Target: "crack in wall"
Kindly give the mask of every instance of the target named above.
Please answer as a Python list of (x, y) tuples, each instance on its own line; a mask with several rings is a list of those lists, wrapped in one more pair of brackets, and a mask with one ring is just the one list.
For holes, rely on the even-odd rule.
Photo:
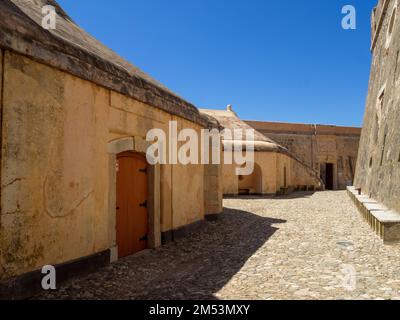
[(19, 182), (26, 179), (27, 178), (16, 178), (14, 179), (10, 182), (3, 185), (2, 184), (2, 188), (6, 188), (16, 183), (17, 182)]

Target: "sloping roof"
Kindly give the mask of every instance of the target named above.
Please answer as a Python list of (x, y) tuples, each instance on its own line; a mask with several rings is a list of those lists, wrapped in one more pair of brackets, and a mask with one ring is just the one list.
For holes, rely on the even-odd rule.
[[(298, 158), (286, 148), (256, 130), (238, 117), (236, 113), (231, 110), (200, 109), (200, 113), (207, 115), (216, 119), (221, 127), (232, 130), (237, 129), (247, 130), (250, 129), (254, 130), (254, 151), (259, 152), (273, 152), (285, 154), (303, 167), (305, 171), (322, 183), (322, 181), (319, 177), (317, 171)], [(232, 151), (234, 146), (239, 146), (243, 150), (246, 144), (244, 135), (241, 140), (228, 139), (224, 136), (223, 144), (224, 148), (228, 148)]]
[[(128, 96), (173, 114), (177, 115), (205, 126), (209, 125), (207, 119), (202, 117), (196, 107), (183, 99), (102, 44), (74, 23), (55, 0), (0, 0), (0, 47), (12, 50), (42, 63), (50, 65), (79, 77)], [(57, 13), (56, 30), (46, 30), (42, 28), (42, 8), (45, 4), (55, 6)]]
[[(242, 129), (245, 135), (245, 130), (254, 130), (254, 147), (255, 151), (273, 152), (277, 152), (284, 153), (288, 154), (288, 150), (284, 147), (279, 144), (256, 130), (243, 121), (232, 111), (224, 110), (220, 110), (200, 109), (200, 112), (204, 114), (212, 117), (216, 119), (222, 127), (228, 129), (232, 130), (237, 129)], [(231, 144), (236, 145), (245, 146), (244, 142), (245, 138), (243, 135), (242, 140), (235, 140), (227, 138), (223, 142), (226, 147)]]
[(309, 124), (297, 123), (274, 122), (262, 121), (246, 120), (242, 120), (249, 125), (257, 130), (261, 131), (264, 135), (268, 136), (269, 133), (291, 133), (296, 134), (298, 133), (312, 135), (327, 135), (346, 136), (350, 136), (359, 137), (361, 134), (361, 128), (357, 127), (340, 126), (332, 125)]

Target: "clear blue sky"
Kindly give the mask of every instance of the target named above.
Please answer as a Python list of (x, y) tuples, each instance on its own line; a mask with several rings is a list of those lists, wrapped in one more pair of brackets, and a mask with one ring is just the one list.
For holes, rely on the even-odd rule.
[[(370, 44), (370, 13), (377, 0), (290, 0), (286, 1), (266, 0), (107, 0), (58, 0), (60, 4), (79, 25), (122, 56), (187, 100), (201, 108), (223, 108), (230, 103), (241, 118), (246, 119), (360, 126), (362, 122), (368, 85), (371, 55), (369, 50)], [(341, 8), (346, 4), (354, 5), (357, 10), (357, 30), (342, 30), (341, 25)]]

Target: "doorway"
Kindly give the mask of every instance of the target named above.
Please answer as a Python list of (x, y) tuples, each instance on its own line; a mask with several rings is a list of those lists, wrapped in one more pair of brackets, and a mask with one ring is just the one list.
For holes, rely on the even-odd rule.
[(238, 194), (241, 195), (251, 195), (262, 194), (262, 172), (261, 168), (258, 164), (254, 163), (254, 169), (251, 175), (244, 176), (242, 175), (238, 176)]
[(334, 190), (333, 181), (334, 165), (331, 163), (326, 163), (326, 180), (325, 178), (326, 184), (326, 189), (329, 190)]
[(117, 155), (116, 196), (116, 237), (118, 249), (118, 257), (120, 258), (128, 256), (148, 248), (148, 235), (149, 231), (148, 210), (148, 165), (145, 157), (140, 154), (132, 152), (124, 152)]
[(334, 190), (334, 164), (332, 163), (321, 163), (320, 166), (320, 177), (324, 184), (326, 190)]

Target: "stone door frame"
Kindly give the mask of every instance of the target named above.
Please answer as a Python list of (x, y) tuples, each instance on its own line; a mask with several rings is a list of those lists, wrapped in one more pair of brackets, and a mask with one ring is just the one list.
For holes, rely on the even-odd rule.
[[(118, 261), (118, 251), (116, 239), (116, 166), (117, 155), (123, 152), (131, 151), (145, 155), (149, 144), (147, 141), (140, 137), (124, 137), (109, 142), (107, 147), (109, 156), (109, 212), (109, 242), (111, 246), (111, 262)], [(148, 248), (156, 248), (161, 246), (160, 208), (160, 165), (149, 165), (148, 170), (148, 215), (149, 225)]]

